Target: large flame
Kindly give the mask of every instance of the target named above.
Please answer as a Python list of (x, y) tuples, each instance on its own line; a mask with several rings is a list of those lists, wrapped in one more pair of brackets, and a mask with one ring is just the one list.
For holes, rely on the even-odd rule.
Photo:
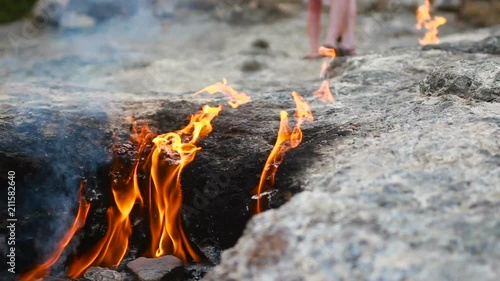
[(137, 177), (137, 172), (142, 154), (146, 146), (154, 135), (147, 126), (143, 126), (138, 131), (136, 123), (134, 123), (134, 132), (131, 136), (131, 140), (139, 144), (139, 148), (136, 154), (135, 161), (131, 172), (129, 171), (130, 176), (120, 176), (120, 174), (129, 169), (121, 162), (117, 156), (116, 148), (113, 149), (115, 154), (112, 175), (111, 187), (115, 205), (108, 208), (107, 213), (107, 229), (104, 237), (88, 252), (81, 256), (75, 257), (70, 264), (67, 276), (74, 278), (79, 277), (86, 269), (92, 265), (104, 266), (113, 268), (117, 267), (127, 252), (128, 246), (129, 238), (132, 233), (132, 228), (129, 216), (135, 204), (138, 203), (143, 204), (143, 200), (141, 195)]
[(20, 276), (20, 281), (27, 281), (40, 280), (49, 273), (51, 266), (55, 264), (62, 254), (65, 248), (69, 243), (75, 234), (77, 230), (84, 226), (86, 218), (88, 214), (90, 208), (90, 204), (86, 200), (83, 195), (83, 184), (80, 184), (79, 195), (79, 206), (77, 214), (75, 219), (71, 227), (59, 242), (53, 254), (43, 263), (37, 266), (28, 272)]
[(422, 45), (435, 44), (439, 43), (438, 34), (438, 27), (445, 24), (448, 21), (443, 17), (439, 16), (431, 17), (430, 12), (430, 8), (431, 6), (429, 0), (425, 0), (425, 2), (423, 5), (419, 6), (416, 12), (416, 17), (417, 21), (416, 28), (418, 30), (425, 28), (426, 32), (423, 38), (419, 39), (419, 43)]
[(193, 94), (196, 95), (204, 92), (208, 92), (210, 94), (221, 93), (228, 96), (231, 100), (227, 103), (233, 108), (236, 108), (243, 104), (250, 102), (250, 97), (245, 93), (236, 91), (235, 89), (229, 86), (227, 81), (224, 77), (222, 83), (218, 82), (212, 85), (208, 86), (203, 89)]
[(216, 107), (204, 106), (202, 110), (191, 116), (189, 124), (181, 130), (161, 135), (154, 139), (155, 147), (152, 154), (151, 176), (152, 180), (150, 187), (151, 200), (150, 207), (151, 232), (152, 236), (150, 249), (148, 255), (158, 257), (168, 254), (173, 254), (185, 262), (192, 258), (198, 262), (201, 258), (191, 246), (183, 230), (181, 218), (182, 199), (181, 180), (181, 174), (185, 166), (192, 162), (200, 148), (195, 145), (199, 138), (207, 136), (213, 129), (211, 122), (222, 110), (222, 106)]
[(253, 190), (254, 196), (257, 199), (254, 211), (257, 214), (263, 212), (266, 207), (265, 201), (262, 196), (266, 192), (270, 190), (274, 186), (276, 173), (287, 151), (296, 147), (301, 143), (303, 135), (301, 127), (304, 121), (313, 121), (313, 116), (307, 103), (297, 92), (293, 92), (292, 95), (296, 104), (296, 110), (295, 114), (296, 124), (294, 128), (292, 129), (289, 124), (287, 111), (280, 111), (280, 124), (276, 142), (267, 159), (262, 172), (258, 186)]

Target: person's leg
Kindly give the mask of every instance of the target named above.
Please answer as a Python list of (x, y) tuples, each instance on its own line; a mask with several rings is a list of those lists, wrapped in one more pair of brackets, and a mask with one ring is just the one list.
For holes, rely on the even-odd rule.
[(339, 38), (342, 34), (346, 26), (345, 21), (346, 23), (346, 14), (348, 10), (350, 1), (356, 1), (354, 0), (331, 0), (330, 12), (328, 29), (325, 44), (329, 47), (337, 48), (337, 42)]
[(308, 57), (316, 57), (320, 54), (318, 54), (320, 35), (321, 27), (320, 29), (321, 21), (320, 23), (321, 18), (322, 0), (308, 0), (308, 12), (307, 29), (309, 38), (310, 48)]
[(345, 21), (346, 25), (341, 35), (342, 37), (342, 41), (340, 45), (341, 48), (354, 51), (355, 47), (355, 37), (356, 19), (357, 13), (356, 0), (340, 0), (347, 3), (348, 7), (345, 13)]

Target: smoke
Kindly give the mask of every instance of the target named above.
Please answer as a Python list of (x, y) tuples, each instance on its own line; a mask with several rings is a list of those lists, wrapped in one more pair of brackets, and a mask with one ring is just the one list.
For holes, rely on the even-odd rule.
[[(87, 180), (91, 182), (99, 170), (110, 161), (109, 147), (111, 139), (107, 115), (89, 91), (87, 94), (76, 88), (67, 87), (61, 88), (56, 85), (39, 83), (28, 85), (6, 86), (1, 89), (6, 97), (0, 108), (0, 113), (6, 124), (1, 121), (0, 132), (3, 137), (0, 142), (0, 151), (1, 173), (11, 170), (16, 172), (16, 216), (17, 220), (16, 235), (16, 272), (24, 272), (32, 268), (34, 264), (43, 262), (54, 253), (55, 247), (67, 231), (74, 220), (78, 206), (78, 190), (81, 182)], [(81, 95), (74, 98), (63, 97), (67, 93)], [(67, 249), (66, 254), (70, 253), (72, 249)], [(97, 92), (93, 94), (103, 95)], [(60, 260), (65, 261), (63, 256)]]

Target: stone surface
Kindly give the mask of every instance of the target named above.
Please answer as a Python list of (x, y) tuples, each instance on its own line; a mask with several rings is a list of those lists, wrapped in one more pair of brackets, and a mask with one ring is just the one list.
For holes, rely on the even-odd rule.
[(127, 263), (127, 268), (136, 274), (141, 281), (151, 281), (170, 280), (174, 281), (178, 280), (182, 280), (183, 272), (183, 265), (181, 261), (177, 258), (173, 256), (165, 256), (158, 258), (147, 258), (141, 257), (131, 262)]
[(422, 46), (423, 50), (429, 50), (433, 49), (459, 52), (474, 53), (484, 53), (489, 54), (500, 55), (500, 36), (490, 36), (480, 41), (468, 41), (450, 42), (439, 44), (432, 45), (428, 45)]
[(419, 85), (420, 90), (423, 94), (432, 96), (455, 95), (465, 98), (469, 98), (491, 102), (500, 102), (500, 58), (493, 58), (487, 61), (459, 61), (443, 65), (432, 71)]
[(90, 268), (86, 270), (83, 277), (87, 280), (92, 281), (122, 281), (123, 279), (121, 273), (114, 270), (106, 269), (108, 268), (96, 267), (90, 267)]
[[(485, 70), (494, 66), (495, 56), (485, 54), (453, 53), (435, 50), (423, 51), (415, 48), (397, 50), (346, 59), (336, 77), (331, 80), (337, 101), (342, 106), (329, 116), (316, 112), (317, 122), (334, 122), (341, 126), (349, 126), (351, 133), (332, 146), (325, 145), (314, 152), (319, 154), (316, 162), (296, 176), (306, 190), (281, 207), (253, 217), (236, 245), (222, 253), (221, 263), (203, 279), (208, 281), (251, 280), (472, 280), (496, 280), (499, 274), (500, 206), (499, 188), (500, 176), (500, 103), (464, 99), (451, 95), (428, 97), (418, 93), (418, 84), (430, 74), (459, 60), (465, 60), (477, 64), (476, 70), (469, 73), (489, 79)], [(463, 69), (471, 69), (467, 63)]]

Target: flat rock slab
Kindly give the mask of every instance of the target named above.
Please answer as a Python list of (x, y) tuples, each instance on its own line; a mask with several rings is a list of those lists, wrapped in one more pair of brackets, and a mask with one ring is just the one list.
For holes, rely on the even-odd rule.
[(455, 95), (465, 98), (470, 98), (490, 102), (500, 102), (500, 59), (493, 58), (487, 61), (475, 61), (463, 60), (442, 65), (431, 72), (420, 84), (420, 90), (423, 94), (432, 96)]
[(135, 260), (128, 263), (127, 267), (138, 276), (139, 280), (144, 281), (155, 281), (166, 280), (171, 281), (182, 280), (183, 276), (183, 263), (177, 258), (173, 256), (165, 256), (158, 258), (147, 258), (141, 257)]

